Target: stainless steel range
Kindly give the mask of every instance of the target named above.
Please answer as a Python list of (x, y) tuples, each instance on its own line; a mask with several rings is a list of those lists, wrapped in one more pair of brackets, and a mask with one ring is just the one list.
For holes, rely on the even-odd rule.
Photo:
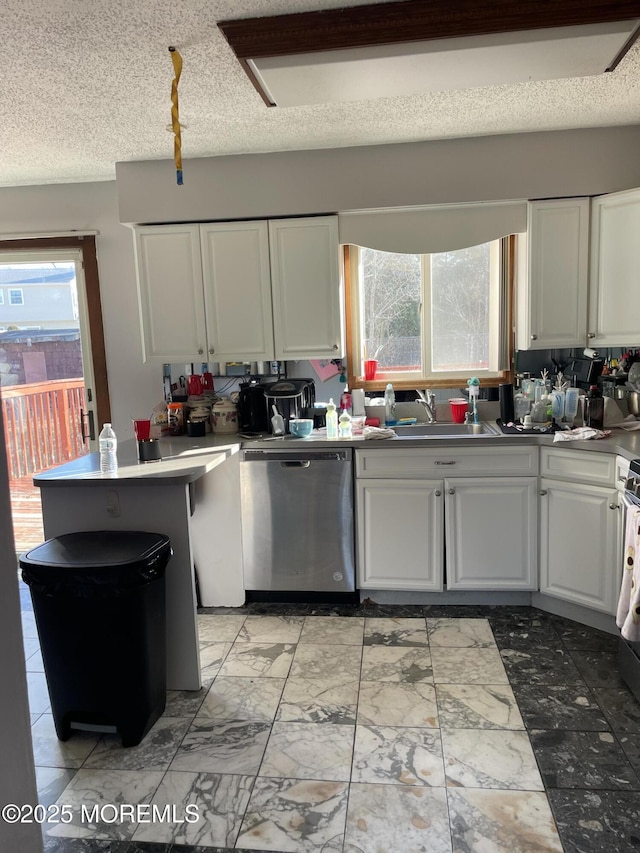
[(640, 701), (640, 459), (631, 461), (623, 499), (625, 508), (623, 526), (624, 532), (623, 555), (623, 575), (621, 592), (617, 615), (617, 623), (621, 631), (618, 654), (618, 660), (621, 676), (636, 698)]

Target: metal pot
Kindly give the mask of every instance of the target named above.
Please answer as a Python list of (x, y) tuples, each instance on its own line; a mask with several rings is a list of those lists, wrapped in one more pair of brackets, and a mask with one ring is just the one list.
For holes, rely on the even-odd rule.
[(640, 416), (640, 391), (634, 390), (633, 391), (629, 390), (627, 398), (627, 401), (629, 413), (637, 417)]

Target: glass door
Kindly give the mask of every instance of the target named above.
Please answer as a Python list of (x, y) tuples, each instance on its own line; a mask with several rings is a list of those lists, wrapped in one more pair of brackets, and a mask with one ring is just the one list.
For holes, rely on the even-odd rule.
[(32, 475), (95, 450), (97, 444), (96, 389), (89, 303), (82, 248), (52, 248), (0, 250), (0, 379), (15, 540), (19, 552), (39, 544), (43, 539), (39, 489), (33, 487)]

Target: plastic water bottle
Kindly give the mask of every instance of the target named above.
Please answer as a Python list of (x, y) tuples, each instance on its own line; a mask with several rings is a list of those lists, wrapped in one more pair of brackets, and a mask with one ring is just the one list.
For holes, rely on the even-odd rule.
[(384, 393), (385, 415), (385, 423), (389, 425), (396, 423), (396, 408), (395, 393), (392, 384), (388, 382)]
[(110, 423), (105, 423), (99, 436), (100, 470), (102, 475), (115, 475), (118, 469), (117, 454), (117, 437)]

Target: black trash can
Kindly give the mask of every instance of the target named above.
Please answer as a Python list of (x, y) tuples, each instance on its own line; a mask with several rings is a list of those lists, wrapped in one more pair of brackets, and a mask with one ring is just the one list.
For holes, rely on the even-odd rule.
[(68, 740), (73, 729), (119, 732), (124, 747), (137, 745), (162, 713), (166, 703), (165, 569), (172, 553), (169, 538), (161, 534), (132, 531), (90, 531), (67, 534), (49, 540), (19, 558), (23, 579), (30, 589), (56, 730), (59, 740)]

